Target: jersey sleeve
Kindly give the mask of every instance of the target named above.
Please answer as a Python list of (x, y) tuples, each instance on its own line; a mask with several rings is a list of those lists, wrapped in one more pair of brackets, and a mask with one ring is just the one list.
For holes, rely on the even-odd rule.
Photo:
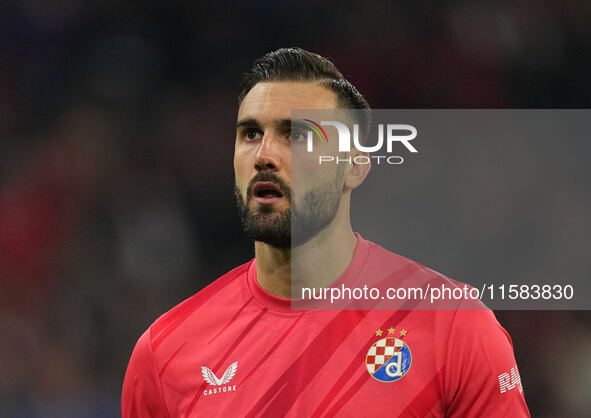
[(485, 309), (478, 310), (458, 310), (451, 327), (447, 345), (445, 374), (446, 402), (448, 407), (447, 417), (495, 417), (499, 416), (526, 417), (530, 416), (525, 400), (523, 388), (515, 360), (512, 342), (509, 335), (496, 319), (492, 311)]
[(139, 339), (133, 351), (126, 373), (123, 385), (121, 408), (122, 418), (169, 418), (162, 393), (156, 364), (150, 342), (150, 329), (148, 329)]

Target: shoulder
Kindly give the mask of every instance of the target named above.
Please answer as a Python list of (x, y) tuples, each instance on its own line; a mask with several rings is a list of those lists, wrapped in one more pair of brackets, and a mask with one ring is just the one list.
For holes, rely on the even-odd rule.
[(154, 322), (149, 328), (149, 332), (154, 349), (173, 331), (211, 299), (220, 293), (230, 288), (239, 283), (241, 278), (245, 276), (252, 262), (252, 260), (230, 271), (220, 277), (197, 293), (177, 305), (159, 317)]
[(497, 320), (492, 310), (457, 310), (448, 338), (445, 366), (445, 376), (446, 400), (449, 416), (497, 416), (501, 414), (506, 416), (527, 417), (529, 414), (510, 336)]
[(453, 311), (458, 310), (489, 310), (479, 299), (476, 290), (471, 285), (453, 279), (416, 261), (390, 251), (373, 242), (369, 242), (369, 260), (365, 276), (377, 287), (385, 291), (396, 289), (399, 302), (413, 300), (412, 309), (443, 310)]
[[(173, 358), (183, 346), (187, 336), (193, 337), (202, 334), (194, 332), (204, 317), (215, 316), (215, 308), (208, 302), (220, 296), (225, 297), (227, 292), (237, 292), (241, 291), (240, 283), (245, 276), (252, 261), (240, 266), (225, 274), (196, 294), (182, 302), (158, 318), (140, 337), (134, 349), (129, 362), (124, 381), (122, 397), (122, 417), (128, 417), (149, 416), (167, 418), (169, 417), (160, 379), (162, 372), (168, 365), (164, 360)], [(197, 314), (201, 308), (205, 308), (206, 315)]]
[(436, 271), (416, 261), (391, 251), (374, 242), (368, 241), (369, 251), (370, 266), (386, 272), (393, 272), (399, 275), (413, 275), (425, 280), (431, 280), (435, 279), (441, 282), (447, 283), (453, 286), (462, 285), (462, 283), (455, 281)]

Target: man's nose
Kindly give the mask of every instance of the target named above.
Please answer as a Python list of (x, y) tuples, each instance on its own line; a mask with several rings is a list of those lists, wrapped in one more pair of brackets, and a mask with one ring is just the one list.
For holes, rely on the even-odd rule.
[(281, 158), (279, 154), (279, 145), (275, 139), (269, 134), (265, 134), (262, 139), (256, 156), (255, 167), (257, 171), (268, 170), (279, 171), (281, 168)]

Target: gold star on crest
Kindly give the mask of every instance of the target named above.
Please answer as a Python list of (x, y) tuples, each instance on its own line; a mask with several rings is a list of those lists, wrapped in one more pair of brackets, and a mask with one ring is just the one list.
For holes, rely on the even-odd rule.
[(400, 336), (403, 337), (407, 334), (408, 331), (404, 329), (403, 328), (400, 332)]
[(382, 336), (383, 332), (381, 329), (378, 329), (376, 332), (376, 336)]
[(393, 334), (395, 333), (395, 329), (391, 327), (388, 329), (388, 334)]

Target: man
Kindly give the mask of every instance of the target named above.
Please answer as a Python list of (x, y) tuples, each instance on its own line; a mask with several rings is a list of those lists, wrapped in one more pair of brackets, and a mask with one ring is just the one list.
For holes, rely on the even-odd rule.
[[(293, 132), (291, 114), (293, 110), (369, 109), (365, 100), (327, 59), (295, 47), (269, 53), (255, 62), (251, 71), (244, 76), (239, 104), (234, 163), (236, 182), (236, 196), (244, 230), (255, 242), (255, 258), (225, 275), (161, 317), (139, 338), (128, 367), (123, 388), (122, 417), (275, 416), (529, 416), (509, 337), (488, 309), (422, 310), (412, 301), (395, 309), (324, 309), (292, 310), (291, 301), (302, 296), (292, 293), (292, 272), (297, 269), (299, 280), (316, 288), (332, 287), (337, 283), (359, 283), (369, 277), (391, 284), (408, 283), (458, 285), (454, 282), (418, 264), (387, 251), (354, 233), (350, 223), (350, 195), (368, 174), (369, 165), (355, 163), (329, 166), (320, 171), (298, 151), (305, 143), (301, 133)], [(305, 179), (296, 185), (292, 178), (295, 163)], [(363, 154), (353, 149), (352, 156)]]

